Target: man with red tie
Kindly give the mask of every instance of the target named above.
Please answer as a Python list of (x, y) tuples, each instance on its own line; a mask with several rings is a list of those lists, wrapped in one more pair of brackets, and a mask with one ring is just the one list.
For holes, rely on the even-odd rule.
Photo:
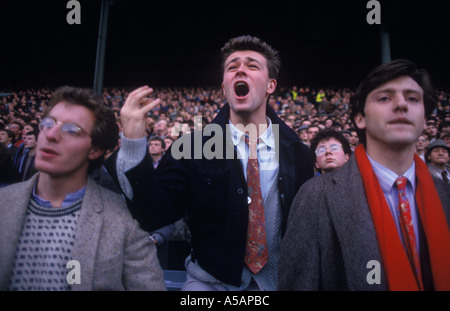
[(425, 128), (426, 116), (430, 115), (436, 104), (434, 92), (427, 73), (407, 60), (396, 60), (377, 67), (362, 81), (352, 102), (351, 117), (359, 132), (360, 144), (345, 165), (338, 171), (312, 179), (303, 186), (294, 200), (288, 222), (287, 231), (281, 247), (279, 289), (284, 290), (450, 290), (450, 210), (450, 198), (448, 185), (431, 176), (426, 165), (415, 153), (415, 142)]
[[(155, 172), (146, 148), (145, 133), (145, 117), (160, 101), (148, 97), (152, 92), (151, 88), (144, 86), (130, 93), (121, 111), (121, 118), (123, 125), (122, 146), (118, 153), (109, 158), (109, 171), (119, 183), (128, 199), (130, 210), (144, 229), (150, 231), (174, 222), (187, 212), (192, 245), (191, 255), (186, 260), (187, 278), (183, 290), (277, 290), (279, 250), (292, 200), (300, 186), (313, 175), (313, 162), (309, 150), (299, 139), (295, 132), (284, 123), (267, 103), (269, 96), (275, 92), (280, 64), (278, 52), (257, 37), (243, 36), (229, 40), (222, 49), (222, 62), (223, 76), (222, 89), (227, 101), (213, 121), (205, 127), (198, 140), (198, 133), (186, 134), (174, 142)], [(213, 141), (215, 146), (213, 154), (209, 154)], [(179, 151), (182, 144), (183, 152)]]

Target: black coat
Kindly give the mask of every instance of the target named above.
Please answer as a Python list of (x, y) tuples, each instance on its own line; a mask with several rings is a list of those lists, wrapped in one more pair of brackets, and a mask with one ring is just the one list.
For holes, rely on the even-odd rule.
[[(131, 213), (140, 223), (144, 230), (151, 231), (174, 222), (183, 216), (186, 209), (188, 213), (188, 223), (191, 234), (193, 260), (197, 260), (201, 267), (220, 281), (237, 286), (240, 285), (243, 266), (247, 232), (248, 218), (247, 187), (241, 163), (236, 154), (236, 150), (231, 149), (234, 154), (234, 159), (207, 159), (203, 156), (199, 159), (194, 159), (194, 148), (191, 148), (191, 159), (174, 159), (170, 151), (166, 153), (156, 171), (153, 169), (151, 159), (148, 153), (140, 164), (126, 173), (135, 194), (129, 205)], [(276, 138), (276, 147), (279, 147), (279, 169), (278, 182), (283, 221), (282, 222), (282, 233), (284, 234), (288, 213), (293, 199), (301, 185), (313, 176), (313, 159), (309, 150), (286, 124), (280, 120), (274, 111), (267, 105), (267, 115), (274, 124), (279, 124), (279, 142)], [(221, 138), (229, 121), (229, 106), (227, 103), (211, 123), (218, 124), (222, 129), (222, 133), (214, 133)], [(117, 155), (108, 158), (106, 166), (117, 181), (115, 165)], [(186, 143), (194, 143), (195, 134), (182, 136)], [(201, 137), (203, 146), (210, 137)], [(223, 139), (223, 149), (225, 154), (227, 141)]]

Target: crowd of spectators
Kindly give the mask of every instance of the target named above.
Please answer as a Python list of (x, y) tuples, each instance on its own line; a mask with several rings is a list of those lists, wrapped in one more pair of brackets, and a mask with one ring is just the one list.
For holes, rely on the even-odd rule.
[[(269, 104), (277, 113), (292, 129), (296, 131), (302, 141), (309, 146), (312, 139), (318, 132), (324, 129), (332, 129), (342, 133), (350, 142), (352, 151), (358, 143), (357, 134), (349, 117), (350, 113), (349, 109), (354, 90), (347, 88), (340, 89), (324, 88), (317, 88), (292, 86), (288, 88), (281, 88), (269, 97)], [(170, 144), (170, 138), (175, 139), (187, 131), (203, 127), (213, 119), (226, 100), (220, 88), (184, 87), (165, 88), (155, 89), (154, 96), (161, 99), (161, 104), (150, 112), (147, 117), (148, 129), (148, 137), (158, 136), (166, 139), (167, 148)], [(16, 152), (24, 142), (25, 131), (21, 131), (27, 125), (36, 131), (41, 117), (51, 97), (52, 88), (41, 88), (37, 89), (22, 89), (0, 94), (0, 130), (7, 129), (14, 146), (12, 153)], [(450, 145), (450, 140), (448, 136), (450, 125), (450, 92), (438, 91), (438, 104), (427, 124), (426, 134), (430, 144), (438, 137)], [(122, 88), (105, 88), (102, 94), (104, 100), (115, 112), (120, 130), (120, 110), (130, 90)]]
[[(269, 104), (276, 112), (298, 135), (300, 139), (309, 147), (316, 134), (326, 129), (339, 132), (348, 140), (352, 152), (358, 144), (358, 136), (350, 118), (350, 102), (355, 91), (349, 88), (338, 89), (326, 88), (317, 88), (292, 86), (288, 88), (281, 88), (269, 97)], [(26, 136), (29, 132), (37, 139), (39, 130), (38, 125), (54, 89), (48, 88), (14, 90), (0, 94), (0, 187), (32, 177), (28, 173), (25, 177), (21, 168), (26, 166), (29, 173), (32, 162), (24, 157), (27, 153)], [(220, 88), (210, 88), (167, 87), (154, 89), (154, 97), (161, 98), (161, 104), (147, 115), (147, 131), (149, 140), (156, 136), (165, 140), (161, 144), (166, 151), (171, 143), (182, 134), (194, 129), (202, 128), (214, 118), (226, 100)], [(427, 121), (427, 128), (417, 141), (417, 152), (422, 159), (426, 160), (427, 147), (438, 139), (450, 148), (450, 92), (438, 91), (438, 103), (436, 109)], [(119, 128), (121, 130), (120, 110), (131, 90), (120, 88), (105, 88), (102, 94), (105, 103), (114, 110)], [(159, 160), (159, 157), (154, 159), (155, 166)]]
[[(300, 87), (293, 86), (289, 88), (281, 88), (269, 97), (269, 104), (286, 123), (297, 132), (302, 140), (308, 145), (311, 138), (302, 137), (299, 132), (313, 125), (318, 126), (318, 130), (329, 128), (348, 133), (353, 127), (349, 114), (350, 101), (354, 90), (347, 88), (341, 89)], [(203, 126), (211, 121), (226, 100), (220, 88), (206, 88), (169, 87), (165, 88), (155, 89), (154, 96), (161, 99), (161, 105), (148, 114), (148, 135), (164, 137), (169, 136), (176, 139), (180, 131), (186, 131), (186, 125), (193, 130), (196, 120), (201, 120)], [(20, 130), (12, 129), (16, 136), (14, 141), (19, 140), (18, 133), (26, 124), (38, 124), (44, 110), (51, 96), (52, 89), (48, 88), (18, 90), (2, 94), (0, 98), (0, 129), (9, 128), (16, 122), (20, 123)], [(431, 142), (437, 137), (443, 137), (450, 121), (450, 93), (443, 91), (438, 91), (438, 101), (437, 108), (427, 123), (429, 127), (427, 131), (431, 137)], [(123, 88), (105, 88), (102, 94), (104, 101), (116, 112), (117, 120), (120, 127), (120, 109), (130, 91)]]

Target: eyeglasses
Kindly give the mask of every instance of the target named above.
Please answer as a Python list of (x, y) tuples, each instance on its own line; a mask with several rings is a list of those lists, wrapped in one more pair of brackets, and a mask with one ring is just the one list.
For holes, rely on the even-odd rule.
[(315, 151), (315, 153), (317, 156), (321, 156), (325, 154), (326, 153), (328, 148), (333, 153), (335, 153), (344, 148), (340, 145), (336, 144), (332, 144), (327, 148), (326, 146), (322, 146), (318, 147)]
[(47, 118), (42, 119), (39, 125), (40, 130), (42, 131), (53, 128), (56, 124), (61, 126), (60, 130), (63, 137), (80, 137), (82, 132), (86, 133), (88, 136), (92, 136), (91, 135), (81, 128), (76, 125), (72, 123), (62, 123), (58, 121), (57, 121), (50, 117), (45, 117)]

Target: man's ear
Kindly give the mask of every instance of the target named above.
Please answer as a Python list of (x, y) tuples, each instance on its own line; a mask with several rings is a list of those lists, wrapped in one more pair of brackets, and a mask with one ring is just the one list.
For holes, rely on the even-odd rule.
[(223, 81), (221, 85), (222, 89), (222, 92), (224, 96), (226, 96), (224, 87), (224, 83)]
[(102, 156), (105, 152), (105, 150), (101, 148), (97, 147), (92, 147), (92, 149), (90, 151), (88, 156), (89, 160), (95, 160)]
[(366, 126), (365, 123), (365, 118), (361, 113), (357, 113), (354, 118), (354, 121), (357, 127), (362, 130), (363, 128), (364, 130)]
[(270, 94), (274, 93), (275, 90), (277, 85), (277, 81), (274, 79), (270, 79), (267, 87), (267, 93)]

